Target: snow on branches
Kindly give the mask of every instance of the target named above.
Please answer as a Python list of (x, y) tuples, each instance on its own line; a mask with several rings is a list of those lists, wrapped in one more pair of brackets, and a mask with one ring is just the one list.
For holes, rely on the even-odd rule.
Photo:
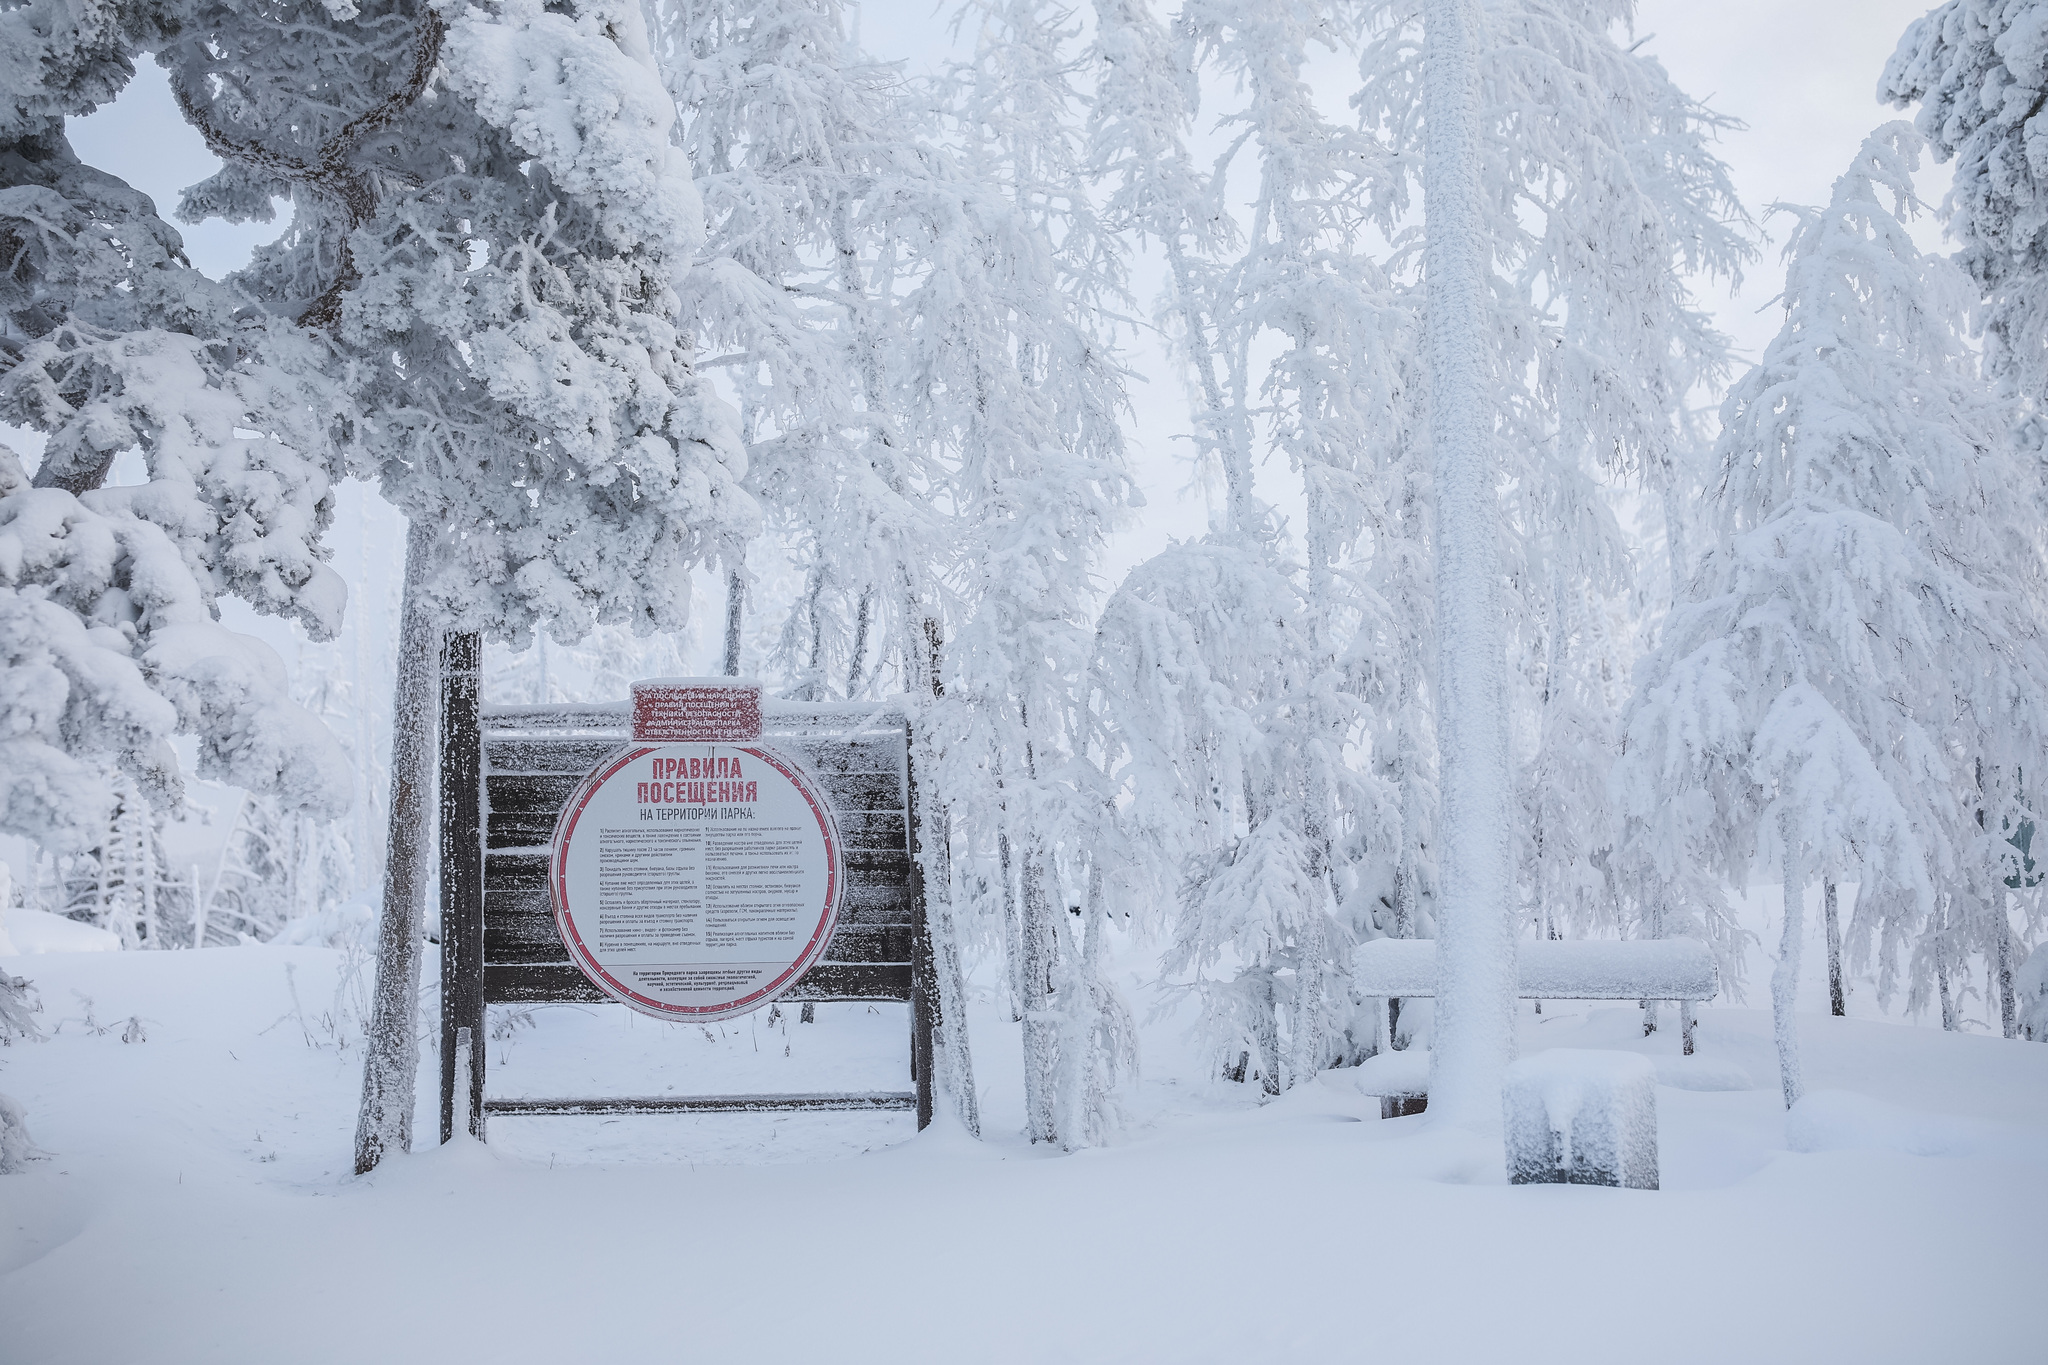
[[(154, 28), (124, 30), (107, 11), (88, 6), (31, 34), (40, 6), (0, 15), (9, 53), (41, 60), (9, 65), (0, 160), (0, 241), (11, 267), (0, 287), (0, 416), (47, 437), (33, 480), (13, 452), (0, 452), (0, 705), (6, 711), (0, 829), (62, 844), (104, 819), (113, 802), (112, 773), (125, 771), (157, 802), (174, 799), (180, 776), (167, 741), (178, 732), (198, 736), (201, 774), (280, 794), (291, 805), (332, 814), (349, 784), (332, 736), (289, 701), (283, 665), (266, 646), (217, 625), (217, 599), (225, 594), (298, 621), (319, 639), (336, 629), (346, 595), (319, 542), (331, 515), (330, 481), (343, 470), (323, 347), (287, 323), (247, 310), (245, 298), (189, 268), (178, 237), (141, 193), (77, 160), (62, 132), (62, 120), (112, 96), (130, 73), (133, 47), (161, 36)], [(109, 486), (116, 457), (139, 450), (144, 481)]]
[[(1623, 857), (1681, 885), (1691, 864), (1741, 886), (1753, 855), (1777, 865), (1785, 884), (1786, 936), (1774, 981), (1788, 1104), (1800, 1093), (1796, 1046), (1788, 1032), (1801, 910), (1809, 872), (1861, 880), (1855, 930), (1879, 954), (1881, 991), (1891, 991), (1909, 930), (1949, 919), (2004, 924), (2009, 848), (1989, 834), (2024, 818), (2023, 770), (2039, 766), (2048, 723), (2034, 680), (2047, 664), (2038, 625), (2044, 571), (2038, 542), (2009, 493), (2024, 480), (2006, 436), (2006, 411), (1983, 386), (1961, 333), (1962, 284), (1948, 264), (1918, 252), (1903, 226), (1920, 139), (1900, 122), (1870, 136), (1824, 210), (1804, 210), (1789, 246), (1785, 328), (1727, 399), (1707, 513), (1715, 542), (1638, 675), (1614, 790), (1625, 823)], [(1930, 933), (1913, 975), (1922, 996), (1956, 934)]]
[(1908, 26), (1877, 85), (1878, 98), (1900, 108), (1919, 103), (1916, 124), (1938, 162), (1955, 161), (1953, 190), (1944, 210), (1950, 229), (1963, 244), (1958, 258), (1982, 295), (1975, 320), (1987, 338), (1990, 369), (2038, 404), (2048, 393), (2048, 145), (2043, 145), (2041, 111), (2048, 92), (2048, 9), (2034, 0), (1948, 0)]

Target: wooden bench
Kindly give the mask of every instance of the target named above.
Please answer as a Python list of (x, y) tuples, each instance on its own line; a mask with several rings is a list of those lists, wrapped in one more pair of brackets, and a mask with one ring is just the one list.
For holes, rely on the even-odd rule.
[(547, 873), (556, 815), (588, 769), (631, 739), (629, 703), (484, 708), (479, 705), (476, 636), (451, 636), (443, 676), (441, 831), (442, 999), (441, 1140), (452, 1137), (460, 1110), (466, 1130), (482, 1138), (486, 1116), (703, 1112), (915, 1110), (921, 1129), (932, 1116), (932, 1042), (938, 1007), (917, 842), (916, 793), (909, 757), (907, 718), (900, 707), (763, 703), (763, 741), (799, 753), (817, 777), (833, 807), (845, 851), (846, 889), (838, 923), (823, 955), (778, 1002), (899, 1001), (910, 1004), (910, 1090), (733, 1095), (489, 1098), (485, 1082), (485, 1014), (489, 1004), (610, 1003), (573, 962), (557, 931)]
[[(1693, 1004), (1714, 998), (1719, 991), (1718, 968), (1707, 945), (1691, 938), (1652, 940), (1540, 940), (1517, 942), (1517, 995), (1520, 999), (1674, 1001), (1682, 1003), (1682, 1045), (1685, 1056), (1694, 1053)], [(1385, 999), (1434, 998), (1437, 981), (1436, 946), (1433, 940), (1377, 939), (1358, 945), (1353, 954), (1353, 984), (1363, 995)]]

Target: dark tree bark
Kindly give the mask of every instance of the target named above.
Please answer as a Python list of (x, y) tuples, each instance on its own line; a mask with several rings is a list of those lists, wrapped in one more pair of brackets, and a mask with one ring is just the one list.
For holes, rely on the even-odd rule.
[(1831, 878), (1824, 880), (1824, 912), (1832, 1015), (1839, 1017), (1845, 1017), (1845, 992), (1842, 970), (1842, 955), (1837, 893), (1837, 884)]

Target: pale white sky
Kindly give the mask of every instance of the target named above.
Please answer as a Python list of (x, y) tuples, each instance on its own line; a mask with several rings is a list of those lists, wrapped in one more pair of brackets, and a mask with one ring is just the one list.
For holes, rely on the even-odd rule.
[[(1821, 202), (1865, 134), (1893, 114), (1877, 104), (1873, 91), (1884, 62), (1908, 23), (1928, 7), (1920, 0), (1641, 0), (1637, 31), (1683, 87), (1749, 126), (1726, 137), (1723, 150), (1746, 202), (1760, 219), (1772, 201)], [(217, 164), (175, 111), (160, 71), (148, 64), (118, 103), (72, 126), (79, 154), (151, 194), (167, 217), (182, 187), (209, 174)], [(1203, 501), (1184, 492), (1190, 478), (1173, 437), (1187, 426), (1178, 385), (1153, 347), (1140, 347), (1130, 359), (1152, 382), (1134, 385), (1134, 456), (1148, 506), (1117, 542), (1107, 569), (1112, 581), (1171, 537), (1199, 534), (1207, 520)], [(948, 0), (868, 0), (856, 8), (861, 40), (876, 54), (924, 70), (945, 58)], [(1777, 330), (1778, 311), (1769, 305), (1783, 280), (1776, 245), (1768, 243), (1737, 298), (1709, 298), (1723, 327), (1752, 358)], [(216, 223), (183, 230), (194, 264), (214, 274), (230, 269), (283, 224), (230, 227)], [(1348, 64), (1334, 60), (1316, 65), (1331, 109), (1341, 111), (1348, 92)], [(1923, 196), (1937, 202), (1947, 179), (1944, 168), (1922, 175)], [(1930, 222), (1922, 224), (1922, 245), (1938, 246), (1940, 231)], [(1781, 242), (1785, 222), (1764, 225)]]

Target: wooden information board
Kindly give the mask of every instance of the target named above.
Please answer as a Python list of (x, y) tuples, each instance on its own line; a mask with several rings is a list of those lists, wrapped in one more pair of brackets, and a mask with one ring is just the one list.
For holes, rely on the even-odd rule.
[[(630, 746), (634, 731), (631, 703), (484, 708), (479, 705), (477, 636), (449, 636), (443, 656), (441, 762), (441, 1136), (446, 1142), (458, 1124), (482, 1138), (487, 1115), (789, 1110), (915, 1110), (921, 1129), (932, 1116), (932, 1041), (938, 1006), (917, 842), (917, 808), (906, 715), (896, 706), (820, 706), (762, 701), (758, 749), (791, 754), (823, 799), (838, 841), (837, 908), (820, 949), (799, 963), (793, 980), (755, 1002), (902, 1001), (909, 1004), (909, 1089), (903, 1091), (490, 1099), (484, 1042), (487, 1005), (609, 1001), (563, 938), (550, 873), (554, 839), (564, 808), (598, 767)], [(695, 741), (674, 747), (702, 759), (743, 746)], [(740, 781), (756, 781), (742, 758)]]

